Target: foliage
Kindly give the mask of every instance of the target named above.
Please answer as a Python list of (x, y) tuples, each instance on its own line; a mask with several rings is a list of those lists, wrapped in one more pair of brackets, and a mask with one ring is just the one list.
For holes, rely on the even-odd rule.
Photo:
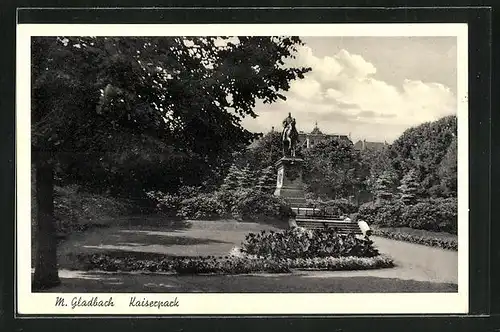
[(393, 190), (396, 181), (395, 174), (390, 171), (384, 171), (376, 180), (373, 186), (373, 189), (376, 199), (380, 201), (385, 201), (390, 200), (394, 197)]
[(440, 199), (431, 199), (419, 202), (405, 209), (402, 218), (403, 225), (416, 229), (422, 229), (432, 231), (441, 231), (456, 234), (457, 230), (458, 212), (457, 214), (458, 203), (456, 198)]
[(451, 198), (445, 199), (441, 198), (439, 199), (429, 199), (421, 201), (413, 205), (406, 205), (399, 201), (395, 201), (390, 203), (380, 204), (371, 202), (363, 204), (359, 209), (357, 217), (360, 220), (383, 227), (407, 227), (432, 231), (438, 231), (456, 234), (457, 230), (457, 210), (458, 206), (456, 198)]
[(402, 215), (404, 207), (404, 204), (399, 201), (395, 201), (390, 203), (371, 202), (367, 203), (361, 205), (356, 216), (357, 220), (364, 220), (369, 224), (373, 224), (381, 226), (389, 226), (396, 227), (403, 226)]
[(412, 169), (405, 175), (401, 181), (401, 185), (398, 188), (401, 194), (400, 200), (401, 199), (403, 203), (407, 204), (411, 204), (415, 203), (417, 198), (416, 194), (418, 191), (419, 184), (418, 184), (416, 176), (416, 172)]
[(277, 273), (290, 273), (294, 269), (319, 270), (328, 270), (332, 271), (389, 268), (394, 266), (393, 260), (385, 256), (365, 257), (326, 257), (287, 259), (274, 259), (270, 258), (258, 259), (246, 257), (224, 256), (171, 257), (160, 255), (148, 258), (139, 259), (135, 257), (118, 253), (96, 253), (92, 254), (77, 254), (74, 268), (81, 270), (120, 271), (159, 272), (168, 272), (180, 274), (245, 274), (258, 272)]
[[(142, 186), (146, 189), (174, 188), (183, 184), (199, 184), (204, 179), (213, 179), (214, 171), (236, 150), (247, 144), (255, 136), (243, 128), (240, 123), (244, 116), (256, 116), (253, 106), (257, 98), (268, 104), (286, 98), (279, 92), (289, 90), (289, 81), (302, 77), (310, 69), (286, 67), (281, 62), (293, 55), (301, 41), (296, 37), (241, 37), (234, 39), (223, 37), (43, 37), (33, 39), (33, 106), (33, 151), (51, 151), (54, 159), (68, 166), (63, 168), (67, 182), (76, 181), (109, 189), (109, 185)], [(221, 40), (228, 42), (223, 46), (218, 45)], [(72, 155), (66, 151), (80, 151)]]
[(259, 190), (246, 190), (236, 195), (232, 205), (231, 214), (236, 218), (242, 220), (254, 220), (252, 221), (269, 219), (282, 220), (288, 220), (293, 214), (291, 208), (283, 198), (275, 196), (269, 193), (265, 193)]
[(446, 197), (457, 197), (457, 166), (458, 168), (457, 159), (457, 137), (454, 137), (448, 148), (448, 149), (439, 166), (438, 174), (440, 179), (441, 194)]
[[(457, 133), (457, 121), (456, 116), (447, 116), (437, 121), (427, 123), (408, 129), (395, 141), (391, 145), (388, 152), (392, 162), (392, 166), (397, 173), (399, 180), (412, 169), (416, 170), (417, 181), (420, 185), (417, 194), (424, 197), (435, 196), (441, 196), (440, 188), (441, 180), (439, 173), (440, 165), (448, 152), (452, 155), (457, 153), (450, 146), (456, 137)], [(453, 157), (449, 156), (450, 163), (448, 165), (449, 168), (453, 162)], [(451, 167), (450, 171), (452, 174), (453, 170)]]
[(272, 166), (282, 157), (281, 144), (281, 133), (278, 131), (271, 131), (259, 139), (252, 143), (247, 151), (243, 157), (250, 165), (256, 169), (264, 169)]
[(222, 189), (212, 192), (200, 192), (198, 188), (189, 187), (182, 190), (177, 194), (166, 194), (159, 192), (149, 192), (148, 195), (154, 200), (159, 211), (176, 215), (185, 219), (210, 219), (232, 217), (241, 220), (265, 221), (268, 220), (287, 220), (293, 213), (286, 201), (271, 194), (258, 189), (246, 189), (242, 188), (235, 190), (228, 190)]
[(248, 164), (245, 165), (245, 166), (239, 169), (237, 174), (238, 188), (251, 188), (256, 186), (256, 177), (254, 173), (250, 168)]
[(165, 193), (161, 191), (150, 191), (145, 193), (148, 198), (156, 205), (157, 211), (171, 215), (175, 215), (180, 208), (183, 200), (195, 197), (196, 196), (201, 193), (201, 188), (192, 186), (184, 186), (179, 188), (178, 192), (174, 194), (169, 193)]
[(239, 177), (240, 169), (234, 164), (232, 164), (229, 169), (227, 174), (223, 181), (222, 186), (221, 184), (221, 189), (227, 191), (232, 191), (237, 189), (239, 185)]
[(372, 235), (377, 236), (383, 237), (391, 239), (419, 244), (433, 247), (437, 247), (443, 249), (458, 251), (458, 243), (457, 239), (446, 238), (427, 236), (421, 235), (417, 235), (402, 231), (382, 228), (372, 228)]
[(263, 257), (282, 259), (310, 258), (315, 257), (345, 257), (349, 256), (362, 257), (373, 257), (379, 255), (379, 253), (370, 240), (360, 239), (351, 234), (347, 235), (339, 234), (330, 229), (320, 230), (309, 230), (297, 227), (280, 232), (276, 232), (272, 231), (268, 232), (263, 231), (257, 234), (253, 233), (248, 234), (242, 245), (242, 251), (248, 254)]
[(366, 149), (359, 152), (365, 171), (366, 176), (365, 181), (367, 188), (372, 191), (376, 181), (384, 172), (388, 172), (394, 174), (396, 173), (392, 168), (392, 164), (389, 155), (387, 146), (382, 149)]
[(355, 270), (365, 270), (387, 268), (395, 267), (393, 259), (383, 255), (377, 255), (379, 256), (367, 257), (358, 257), (354, 256), (340, 257), (325, 257), (305, 258), (289, 259), (286, 261), (288, 266), (293, 269), (310, 270), (344, 271)]
[(217, 218), (224, 214), (224, 207), (222, 204), (213, 193), (203, 193), (194, 197), (188, 198), (181, 201), (179, 210), (178, 211), (178, 215), (183, 218), (188, 219), (208, 219), (208, 220)]
[(224, 256), (169, 257), (162, 255), (158, 255), (147, 258), (138, 258), (128, 255), (124, 256), (108, 253), (98, 253), (94, 254), (80, 254), (76, 255), (77, 261), (75, 268), (87, 270), (118, 271), (170, 272), (174, 272), (180, 274), (241, 274), (255, 272), (286, 273), (291, 271), (284, 263), (273, 260), (257, 260)]
[[(109, 222), (128, 213), (131, 208), (131, 204), (126, 200), (116, 198), (104, 195), (100, 195), (79, 190), (79, 186), (72, 186), (62, 187), (56, 186), (54, 198), (54, 216), (56, 223), (56, 230), (59, 236), (68, 235), (72, 233), (85, 231), (91, 228), (107, 227)], [(37, 214), (32, 212), (32, 235), (35, 235), (36, 218)], [(32, 211), (35, 211), (37, 202), (33, 194), (31, 204)]]
[(305, 151), (304, 155), (304, 180), (308, 186), (308, 189), (318, 196), (331, 199), (346, 197), (354, 195), (363, 187), (364, 175), (364, 170), (359, 153), (354, 148), (352, 142), (334, 137), (317, 143), (311, 148)]
[(273, 194), (276, 187), (276, 173), (273, 166), (268, 166), (268, 167), (261, 169), (260, 172), (257, 183), (256, 188), (267, 194)]

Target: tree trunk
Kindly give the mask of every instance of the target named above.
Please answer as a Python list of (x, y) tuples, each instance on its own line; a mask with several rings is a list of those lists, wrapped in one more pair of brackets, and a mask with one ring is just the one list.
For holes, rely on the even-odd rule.
[(36, 247), (35, 270), (32, 288), (34, 290), (48, 289), (56, 286), (61, 283), (58, 275), (57, 256), (57, 244), (54, 214), (54, 166), (43, 153), (39, 153), (36, 158), (36, 190), (37, 212)]

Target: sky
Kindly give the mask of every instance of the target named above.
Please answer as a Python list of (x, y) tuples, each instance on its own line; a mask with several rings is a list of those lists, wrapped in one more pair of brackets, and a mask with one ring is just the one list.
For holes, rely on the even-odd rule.
[(256, 119), (248, 118), (243, 119), (243, 127), (254, 132), (269, 132), (272, 126), (281, 131), (281, 121), (291, 112), (296, 119), (298, 131), (310, 132), (316, 124), (324, 134), (350, 134), (353, 141), (362, 140), (384, 142), (390, 143), (410, 127), (456, 113), (457, 99), (457, 50), (455, 37), (301, 37), (305, 45), (300, 48), (296, 58), (289, 60), (286, 64), (311, 67), (312, 71), (306, 74), (304, 79), (293, 81), (290, 90), (284, 93), (287, 99), (270, 105), (257, 102), (255, 112), (259, 115)]

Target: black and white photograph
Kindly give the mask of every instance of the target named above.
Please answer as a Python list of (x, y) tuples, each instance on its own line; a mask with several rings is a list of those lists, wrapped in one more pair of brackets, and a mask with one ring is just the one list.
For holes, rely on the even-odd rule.
[(19, 313), (50, 314), (112, 314), (415, 313), (468, 312), (468, 167), (467, 24), (437, 24), (167, 25), (18, 25), (17, 68), (21, 71), (17, 79), (17, 192), (25, 204), (17, 206), (17, 285)]

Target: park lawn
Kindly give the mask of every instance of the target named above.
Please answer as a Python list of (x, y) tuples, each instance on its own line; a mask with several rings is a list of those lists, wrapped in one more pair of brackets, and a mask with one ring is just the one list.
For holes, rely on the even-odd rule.
[(74, 257), (78, 254), (101, 253), (115, 252), (128, 254), (135, 257), (147, 259), (149, 257), (158, 255), (177, 256), (227, 256), (235, 246), (240, 246), (248, 233), (273, 230), (277, 231), (288, 226), (287, 223), (279, 224), (269, 224), (246, 222), (239, 222), (235, 220), (197, 221), (187, 221), (175, 220), (156, 215), (121, 219), (116, 221), (115, 225), (107, 228), (95, 229), (73, 234), (60, 244), (58, 251), (60, 268), (71, 268), (74, 264)]

